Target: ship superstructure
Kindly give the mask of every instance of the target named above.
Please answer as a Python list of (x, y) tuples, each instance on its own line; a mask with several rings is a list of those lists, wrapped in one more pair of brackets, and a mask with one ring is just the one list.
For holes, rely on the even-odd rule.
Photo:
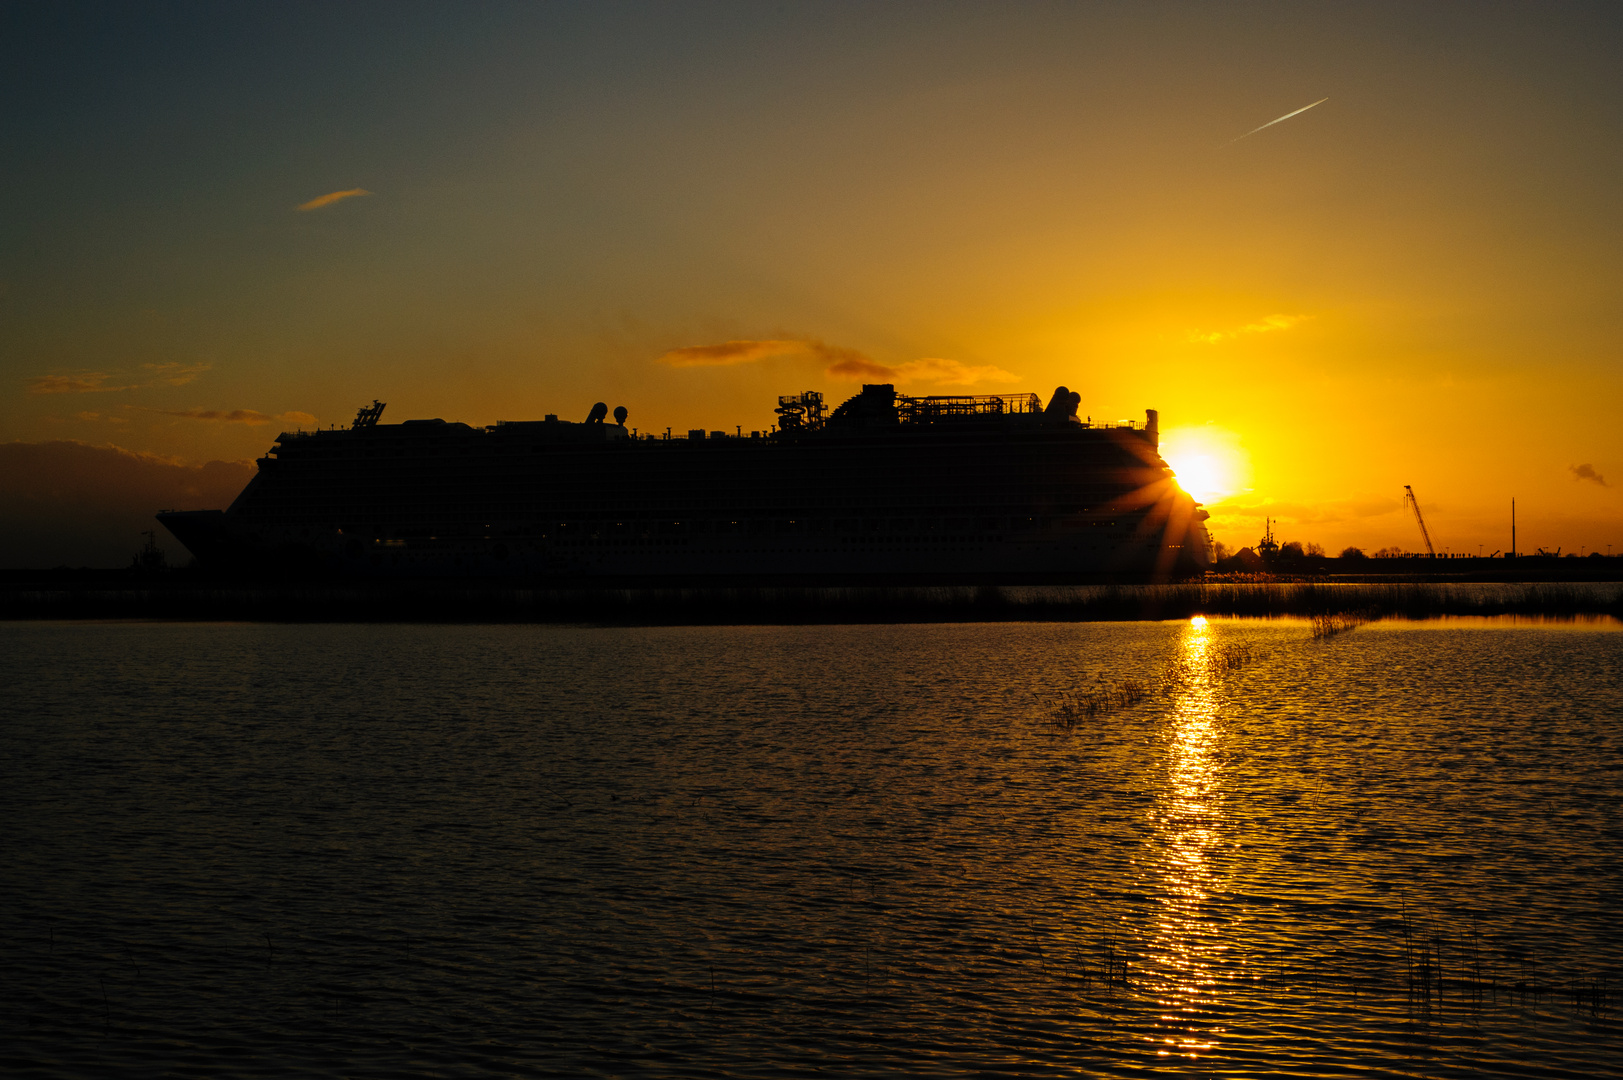
[(345, 430), (282, 433), (246, 489), (226, 511), (164, 512), (158, 517), (205, 566), (375, 576), (505, 576), (641, 580), (778, 578), (816, 580), (1075, 580), (1098, 576), (1164, 578), (1210, 565), (1203, 511), (1181, 490), (1158, 452), (1158, 415), (1150, 409), (1143, 424), (1092, 424), (1077, 418), (1079, 396), (1061, 386), (1045, 408), (1035, 394), (911, 397), (875, 384), (829, 412), (816, 391), (779, 398), (777, 428), (766, 432), (689, 432), (687, 438), (633, 433), (624, 410), (598, 404), (583, 423), (548, 418), (478, 427), (435, 419), (384, 425), (378, 401)]

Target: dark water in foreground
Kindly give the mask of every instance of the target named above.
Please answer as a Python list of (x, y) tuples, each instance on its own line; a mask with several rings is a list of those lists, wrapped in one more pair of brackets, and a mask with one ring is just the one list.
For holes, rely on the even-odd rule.
[[(0, 624), (0, 1071), (19, 1076), (633, 1074), (1101, 1074), (1445, 1076), (1617, 1074), (1623, 1059), (1618, 993), (1623, 977), (1623, 633), (1599, 625), (1375, 624), (1317, 641), (1305, 623), (1173, 623), (595, 629), (558, 627)], [(1055, 729), (1055, 692), (1105, 686), (1143, 700)]]

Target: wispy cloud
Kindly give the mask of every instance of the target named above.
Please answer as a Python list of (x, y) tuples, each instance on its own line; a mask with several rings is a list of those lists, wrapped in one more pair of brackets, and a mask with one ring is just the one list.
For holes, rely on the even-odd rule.
[(153, 409), (148, 411), (165, 415), (210, 422), (237, 423), (253, 426), (261, 426), (271, 423), (272, 417), (254, 410), (247, 409), (223, 410), (161, 410)]
[(1231, 140), (1226, 145), (1230, 145), (1277, 124), (1301, 114), (1329, 100), (1329, 98), (1325, 97), (1261, 125)]
[(864, 358), (839, 361), (829, 367), (826, 372), (830, 377), (855, 381), (866, 379), (883, 380), (898, 383), (929, 382), (947, 386), (972, 386), (982, 382), (1006, 383), (1017, 381), (1020, 377), (993, 365), (967, 365), (959, 361), (941, 358), (924, 358), (894, 366), (884, 365)]
[(1245, 335), (1267, 333), (1285, 330), (1306, 320), (1309, 316), (1275, 314), (1236, 328), (1206, 331), (1190, 331), (1187, 339), (1194, 343), (1215, 344)]
[(299, 205), (296, 209), (302, 212), (306, 212), (316, 210), (350, 198), (373, 195), (371, 191), (359, 188), (331, 192), (317, 197)]
[(146, 364), (142, 365), (144, 371), (150, 372), (154, 381), (173, 386), (185, 385), (193, 381), (198, 375), (211, 369), (211, 363), (205, 362), (187, 365), (174, 362), (159, 364)]
[(127, 386), (107, 386), (107, 381), (115, 376), (108, 373), (93, 372), (70, 375), (43, 375), (30, 378), (27, 382), (28, 393), (38, 395), (109, 392), (134, 388)]
[(249, 409), (217, 410), (176, 410), (142, 409), (145, 411), (163, 415), (214, 423), (239, 424), (250, 426), (264, 426), (273, 422), (313, 426), (318, 422), (317, 417), (303, 411), (293, 411), (272, 415)]
[(1015, 382), (1019, 377), (993, 365), (967, 365), (959, 361), (940, 358), (924, 358), (892, 366), (874, 360), (857, 350), (808, 338), (803, 339), (733, 340), (717, 344), (673, 349), (659, 357), (657, 361), (675, 367), (728, 366), (787, 356), (811, 358), (825, 365), (825, 374), (831, 378), (849, 381), (931, 382), (946, 385), (968, 386), (981, 382)]
[(180, 386), (190, 383), (200, 374), (209, 370), (212, 365), (207, 362), (189, 364), (169, 363), (141, 365), (144, 374), (134, 382), (127, 381), (131, 376), (119, 373), (86, 372), (64, 375), (40, 375), (27, 379), (27, 392), (36, 395), (116, 392), (139, 389), (159, 385)]
[(798, 340), (732, 340), (718, 344), (686, 347), (669, 350), (658, 358), (658, 362), (674, 367), (729, 366), (753, 362), (777, 356), (807, 353), (809, 342)]
[(1602, 475), (1596, 471), (1589, 462), (1574, 466), (1568, 466), (1569, 472), (1571, 472), (1575, 481), (1590, 481), (1602, 487), (1610, 486)]

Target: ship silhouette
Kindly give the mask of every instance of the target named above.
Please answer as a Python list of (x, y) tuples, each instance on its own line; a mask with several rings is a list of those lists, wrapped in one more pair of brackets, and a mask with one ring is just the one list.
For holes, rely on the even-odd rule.
[(159, 513), (158, 520), (208, 568), (229, 572), (368, 577), (500, 577), (610, 581), (1003, 582), (1167, 579), (1204, 570), (1211, 564), (1204, 510), (1181, 490), (1158, 450), (1158, 415), (1147, 409), (1145, 423), (1098, 424), (1078, 418), (1079, 395), (1060, 386), (1045, 408), (1036, 394), (912, 397), (872, 384), (830, 412), (817, 391), (779, 398), (776, 428), (762, 433), (689, 431), (686, 438), (636, 433), (626, 428), (627, 410), (596, 404), (583, 423), (547, 418), (479, 427), (434, 418), (382, 424), (383, 402), (362, 409), (349, 429), (281, 433), (245, 489), (226, 510)]

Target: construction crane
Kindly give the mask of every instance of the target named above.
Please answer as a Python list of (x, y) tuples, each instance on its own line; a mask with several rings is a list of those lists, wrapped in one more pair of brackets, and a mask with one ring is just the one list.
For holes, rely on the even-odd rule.
[(1413, 513), (1419, 527), (1429, 558), (1435, 558), (1435, 551), (1427, 530), (1415, 495), (1410, 485), (1405, 485), (1405, 502)]

